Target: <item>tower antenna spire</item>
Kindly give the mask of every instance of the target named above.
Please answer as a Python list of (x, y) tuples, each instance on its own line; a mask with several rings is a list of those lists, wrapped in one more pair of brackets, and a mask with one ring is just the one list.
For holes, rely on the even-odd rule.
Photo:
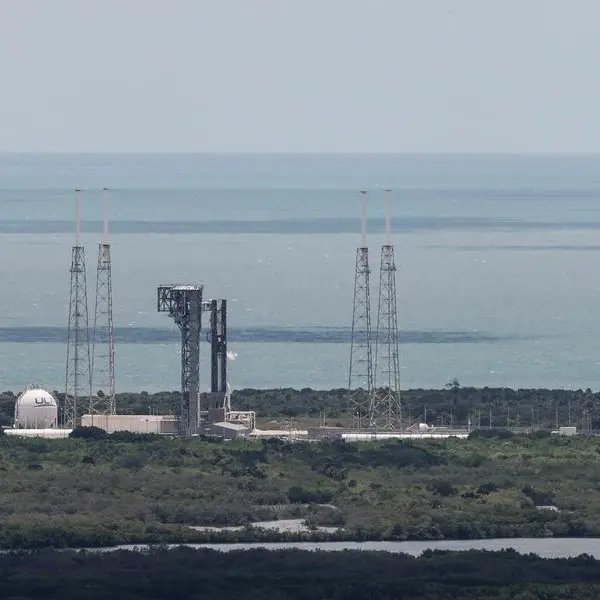
[(366, 191), (361, 191), (361, 209), (362, 213), (361, 234), (361, 246), (356, 249), (355, 273), (349, 370), (348, 385), (353, 426), (360, 428), (364, 424), (368, 424), (371, 398), (373, 390), (373, 370), (372, 349), (369, 252), (367, 244)]
[(363, 190), (361, 193), (361, 207), (362, 213), (361, 226), (361, 247), (366, 249), (367, 245), (367, 217), (366, 208), (367, 210), (366, 200), (367, 192)]
[(396, 282), (396, 268), (394, 254), (394, 248), (391, 242), (391, 190), (386, 189), (386, 232), (385, 243), (381, 249), (381, 256), (377, 327), (375, 338), (375, 362), (373, 391), (370, 409), (370, 426), (376, 429), (389, 430), (397, 430), (402, 428), (400, 389), (399, 357), (397, 317)]
[(75, 191), (75, 225), (76, 241), (75, 246), (79, 247), (83, 244), (81, 244), (81, 189), (78, 187)]
[(67, 427), (76, 427), (79, 414), (79, 400), (85, 398), (91, 398), (91, 369), (88, 316), (85, 256), (85, 249), (81, 242), (81, 191), (78, 187), (75, 191), (76, 242), (72, 249), (72, 256), (70, 272), (70, 290), (67, 353), (65, 381), (65, 402), (63, 418), (63, 424)]
[(108, 237), (109, 235), (109, 228), (108, 223), (109, 215), (108, 217), (109, 209), (109, 203), (108, 188), (104, 187), (102, 191), (103, 193), (102, 203), (103, 207), (103, 229), (102, 242), (105, 244), (109, 243)]
[(391, 189), (386, 189), (385, 192), (386, 207), (385, 230), (385, 246), (391, 246)]
[(98, 255), (96, 285), (96, 296), (94, 320), (92, 355), (92, 372), (96, 389), (103, 391), (102, 395), (90, 397), (90, 414), (116, 414), (115, 383), (115, 348), (112, 293), (112, 271), (111, 248), (108, 235), (108, 217), (109, 191), (106, 187), (102, 189), (103, 221), (102, 240), (98, 248)]

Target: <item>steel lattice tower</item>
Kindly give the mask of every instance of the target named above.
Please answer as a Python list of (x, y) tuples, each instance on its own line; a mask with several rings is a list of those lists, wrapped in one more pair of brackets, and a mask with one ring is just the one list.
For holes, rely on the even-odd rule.
[(88, 319), (85, 250), (81, 242), (81, 207), (80, 190), (76, 189), (76, 242), (72, 249), (72, 253), (69, 312), (64, 412), (63, 422), (66, 427), (75, 427), (77, 423), (79, 401), (84, 398), (88, 401), (91, 396), (91, 368)]
[(95, 388), (102, 391), (102, 397), (91, 395), (89, 410), (90, 414), (116, 414), (115, 397), (114, 330), (113, 320), (111, 248), (108, 237), (108, 190), (103, 188), (103, 234), (102, 241), (99, 245), (98, 256), (96, 286), (96, 295), (92, 352), (92, 375)]
[(157, 288), (157, 312), (167, 312), (174, 320), (181, 332), (181, 404), (180, 413), (178, 417), (179, 429), (182, 435), (197, 435), (199, 428), (200, 411), (199, 396), (199, 368), (200, 338), (202, 311), (202, 301), (203, 285), (162, 285)]
[(381, 259), (378, 310), (377, 327), (375, 342), (375, 364), (374, 391), (372, 396), (370, 422), (371, 427), (382, 430), (393, 430), (402, 428), (400, 389), (399, 359), (396, 290), (396, 268), (394, 256), (394, 248), (391, 242), (391, 191), (386, 189), (386, 239), (381, 251)]
[(351, 340), (348, 387), (350, 392), (351, 410), (353, 418), (353, 425), (360, 427), (362, 422), (369, 417), (370, 402), (373, 390), (372, 334), (371, 325), (370, 277), (369, 256), (366, 237), (366, 192), (362, 190), (362, 229), (361, 246), (356, 249), (356, 256)]

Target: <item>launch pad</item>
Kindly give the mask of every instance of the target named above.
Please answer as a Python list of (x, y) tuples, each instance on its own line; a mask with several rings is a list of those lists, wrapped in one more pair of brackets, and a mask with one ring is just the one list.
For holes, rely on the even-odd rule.
[[(211, 434), (223, 428), (227, 429), (241, 427), (253, 430), (255, 426), (255, 413), (251, 411), (232, 411), (227, 376), (227, 303), (225, 299), (217, 299), (203, 300), (204, 285), (198, 284), (164, 284), (157, 287), (157, 310), (168, 314), (179, 327), (181, 334), (181, 399), (180, 410), (177, 416), (179, 434), (187, 436), (202, 434)], [(200, 394), (200, 336), (202, 329), (202, 316), (205, 312), (210, 313), (210, 329), (207, 336), (210, 343), (211, 364), (210, 373), (211, 386), (208, 394)], [(201, 396), (205, 401), (205, 409), (201, 411)]]

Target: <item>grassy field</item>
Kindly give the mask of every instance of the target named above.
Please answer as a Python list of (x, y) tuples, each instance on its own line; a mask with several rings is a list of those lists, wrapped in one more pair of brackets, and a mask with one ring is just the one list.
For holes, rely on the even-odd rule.
[[(340, 527), (339, 539), (426, 539), (532, 536), (567, 536), (600, 535), (600, 442), (597, 438), (544, 436), (480, 437), (414, 442), (342, 443), (285, 443), (275, 440), (256, 442), (215, 442), (118, 434), (99, 440), (74, 439), (56, 440), (0, 438), (0, 516), (0, 546), (91, 545), (146, 541), (157, 542), (209, 539), (188, 527), (203, 525), (237, 525), (280, 517), (304, 517), (312, 524)], [(236, 533), (210, 534), (211, 539), (274, 539), (274, 535), (246, 530)], [(554, 505), (558, 510), (540, 510), (539, 505)], [(317, 506), (332, 503), (336, 509)]]

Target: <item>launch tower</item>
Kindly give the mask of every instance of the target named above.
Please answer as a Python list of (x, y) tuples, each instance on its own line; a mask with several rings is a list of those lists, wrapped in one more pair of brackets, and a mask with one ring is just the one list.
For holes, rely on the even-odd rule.
[(108, 190), (104, 187), (102, 200), (103, 206), (103, 229), (102, 240), (99, 245), (96, 284), (96, 295), (92, 352), (92, 373), (94, 388), (103, 393), (90, 396), (89, 414), (116, 414), (115, 397), (115, 372), (113, 311), (112, 300), (112, 280), (111, 247), (108, 236)]
[(352, 324), (348, 387), (349, 388), (353, 426), (360, 427), (368, 424), (373, 387), (373, 371), (371, 317), (370, 282), (369, 252), (367, 244), (366, 231), (366, 191), (361, 191), (362, 209), (362, 226), (361, 245), (356, 250)]
[(200, 341), (203, 285), (160, 285), (157, 290), (157, 312), (166, 312), (177, 324), (181, 333), (181, 403), (178, 418), (180, 434), (189, 436), (198, 434), (200, 421), (199, 385)]
[(63, 417), (63, 426), (68, 427), (76, 427), (79, 405), (81, 399), (89, 400), (91, 396), (91, 368), (88, 317), (85, 250), (81, 240), (81, 191), (76, 189), (76, 241), (72, 249), (68, 330), (65, 391), (65, 403)]
[(370, 415), (370, 426), (378, 430), (394, 430), (401, 429), (402, 425), (400, 389), (399, 359), (396, 290), (396, 268), (394, 256), (394, 248), (391, 242), (391, 190), (387, 189), (386, 194), (386, 222), (385, 243), (382, 247), (381, 252), (380, 278), (378, 308), (377, 327), (375, 339), (375, 361), (374, 388), (372, 396)]

